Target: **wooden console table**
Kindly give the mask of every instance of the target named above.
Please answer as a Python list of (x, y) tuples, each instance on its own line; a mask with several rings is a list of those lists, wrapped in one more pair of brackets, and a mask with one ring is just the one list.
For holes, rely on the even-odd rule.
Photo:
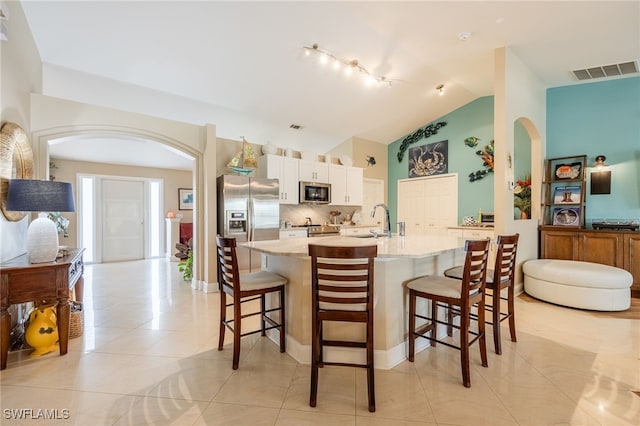
[(9, 305), (28, 302), (35, 302), (37, 306), (44, 301), (57, 301), (57, 321), (59, 340), (60, 355), (66, 354), (68, 349), (70, 310), (69, 296), (72, 289), (75, 293), (75, 299), (82, 302), (84, 268), (82, 256), (84, 249), (71, 249), (69, 254), (50, 263), (30, 264), (26, 254), (0, 265), (0, 362), (0, 370), (5, 369), (7, 364), (11, 319), (8, 311)]

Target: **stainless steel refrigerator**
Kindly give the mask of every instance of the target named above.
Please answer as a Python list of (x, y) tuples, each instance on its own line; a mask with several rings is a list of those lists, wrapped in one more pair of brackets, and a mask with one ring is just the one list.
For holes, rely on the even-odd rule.
[[(221, 175), (217, 179), (218, 233), (225, 237), (235, 237), (238, 243), (250, 241), (271, 240), (279, 240), (279, 183), (278, 179), (257, 178), (239, 175)], [(261, 267), (261, 254), (239, 246), (237, 250), (239, 269), (249, 271), (258, 271)]]

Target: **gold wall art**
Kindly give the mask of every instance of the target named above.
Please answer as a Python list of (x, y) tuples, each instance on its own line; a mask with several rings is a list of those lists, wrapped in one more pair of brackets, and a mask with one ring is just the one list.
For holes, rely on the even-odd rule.
[(7, 122), (0, 127), (0, 209), (7, 220), (12, 221), (19, 221), (25, 216), (25, 212), (16, 212), (6, 210), (6, 204), (9, 180), (16, 178), (21, 179), (33, 179), (34, 172), (33, 167), (34, 158), (32, 149), (26, 133), (18, 124)]

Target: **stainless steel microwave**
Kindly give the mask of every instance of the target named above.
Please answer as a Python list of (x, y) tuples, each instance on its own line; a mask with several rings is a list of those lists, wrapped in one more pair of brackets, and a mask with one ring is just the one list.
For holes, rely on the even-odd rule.
[(299, 203), (328, 204), (331, 202), (331, 185), (327, 183), (306, 182), (300, 181)]

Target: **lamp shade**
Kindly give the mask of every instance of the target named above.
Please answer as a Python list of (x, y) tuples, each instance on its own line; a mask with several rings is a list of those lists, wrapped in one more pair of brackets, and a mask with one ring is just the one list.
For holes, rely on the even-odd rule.
[(71, 212), (75, 211), (72, 187), (70, 183), (53, 181), (18, 179), (9, 180), (6, 209), (12, 211), (40, 211), (39, 217), (30, 223), (27, 234), (27, 255), (31, 263), (40, 263), (51, 262), (56, 259), (58, 251), (58, 233), (55, 225), (44, 212)]
[(6, 210), (17, 211), (58, 212), (71, 212), (75, 211), (72, 187), (70, 183), (65, 182), (42, 180), (18, 179), (11, 179), (9, 183), (6, 206)]

